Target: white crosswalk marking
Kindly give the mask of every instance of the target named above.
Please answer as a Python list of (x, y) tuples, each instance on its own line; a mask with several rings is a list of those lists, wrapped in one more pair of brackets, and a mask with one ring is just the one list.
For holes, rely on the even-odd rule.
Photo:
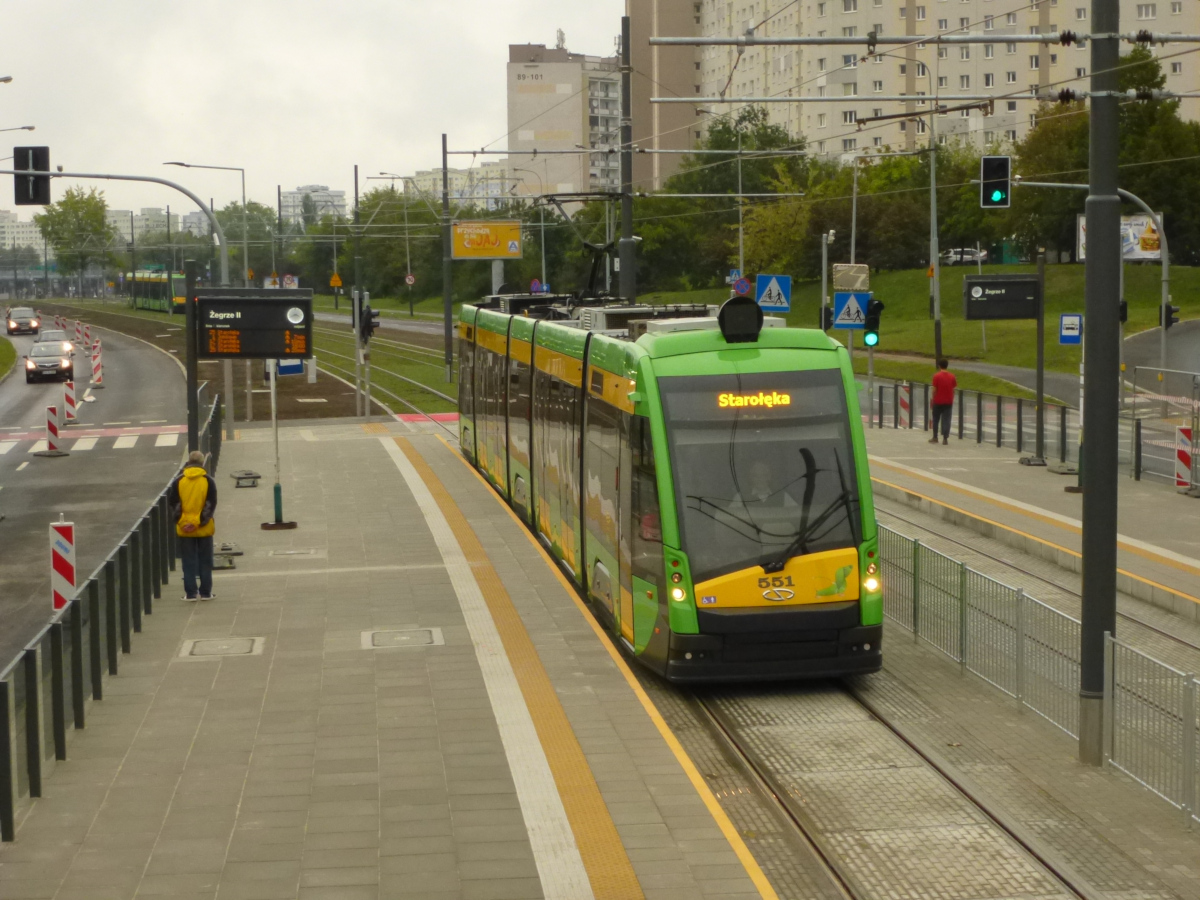
[(0, 441), (0, 455), (5, 455), (14, 447), (19, 443), (16, 441)]
[(86, 451), (91, 450), (97, 445), (98, 438), (95, 437), (79, 438), (71, 449), (73, 452)]
[(129, 449), (134, 447), (138, 439), (138, 435), (124, 435), (117, 438), (113, 446), (114, 449)]
[(30, 448), (28, 452), (30, 453), (34, 453), (46, 450), (48, 445), (45, 439), (34, 443)]
[(165, 433), (157, 435), (155, 446), (158, 447), (172, 447), (176, 446), (179, 437), (178, 433)]

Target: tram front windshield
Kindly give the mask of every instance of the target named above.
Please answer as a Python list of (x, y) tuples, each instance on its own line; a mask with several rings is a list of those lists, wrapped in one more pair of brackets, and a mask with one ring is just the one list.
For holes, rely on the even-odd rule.
[(659, 377), (670, 450), (683, 548), (688, 555), (694, 581), (701, 582), (723, 574), (758, 565), (776, 568), (793, 556), (859, 545), (861, 532), (858, 491), (846, 400), (839, 369), (768, 373)]

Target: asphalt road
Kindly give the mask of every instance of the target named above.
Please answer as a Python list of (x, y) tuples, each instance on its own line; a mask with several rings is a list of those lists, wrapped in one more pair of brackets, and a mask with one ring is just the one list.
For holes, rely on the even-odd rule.
[[(93, 392), (94, 402), (79, 401), (79, 423), (65, 427), (63, 445), (71, 455), (60, 458), (39, 457), (30, 452), (44, 436), (47, 406), (61, 402), (63, 388), (59, 382), (25, 384), (23, 355), (34, 338), (23, 336), (12, 337), (19, 356), (11, 373), (0, 385), (0, 515), (0, 637), (0, 667), (4, 666), (46, 622), (50, 615), (48, 525), (61, 514), (77, 525), (77, 568), (80, 584), (103, 561), (179, 467), (187, 441), (180, 428), (186, 422), (183, 371), (169, 355), (142, 342), (109, 331), (93, 328), (93, 336), (103, 341), (105, 388)], [(83, 354), (76, 354), (77, 363), (85, 369)], [(81, 399), (86, 385), (76, 386)]]

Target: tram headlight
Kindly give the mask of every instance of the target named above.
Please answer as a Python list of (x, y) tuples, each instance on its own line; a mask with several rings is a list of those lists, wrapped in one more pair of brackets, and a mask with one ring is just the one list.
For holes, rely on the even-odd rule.
[(878, 571), (877, 567), (875, 563), (871, 563), (867, 565), (866, 571), (868, 575), (874, 575)]
[(880, 587), (880, 582), (878, 578), (874, 576), (869, 576), (863, 581), (863, 586), (866, 592), (873, 593), (879, 591)]
[(678, 602), (683, 602), (686, 598), (686, 593), (681, 587), (674, 587), (671, 592), (672, 599)]
[(676, 572), (671, 574), (671, 578), (672, 582), (677, 584), (682, 581), (682, 573)]

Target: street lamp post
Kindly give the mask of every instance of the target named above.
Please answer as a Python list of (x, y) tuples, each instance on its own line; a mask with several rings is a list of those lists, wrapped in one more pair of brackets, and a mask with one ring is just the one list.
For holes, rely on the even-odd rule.
[[(245, 168), (193, 164), (177, 161), (171, 161), (163, 164), (183, 167), (227, 171), (239, 171), (241, 178), (243, 226), (243, 252), (244, 286), (249, 287), (248, 247), (245, 187)], [(233, 381), (232, 360), (224, 360), (223, 365), (223, 377), (225, 390), (226, 412), (226, 439), (234, 440), (234, 429), (235, 413), (233, 397)], [(229, 282), (227, 259), (223, 259), (221, 276), (224, 286), (228, 286)], [(248, 387), (247, 394), (247, 422), (252, 415), (251, 393)], [(247, 360), (247, 377), (249, 382), (250, 364)]]
[[(410, 240), (407, 195), (403, 201), (406, 260), (406, 287), (410, 309), (410, 319), (415, 316), (413, 303), (412, 286), (408, 280), (412, 275), (410, 244)], [(395, 179), (399, 178), (403, 182), (408, 177), (386, 172), (380, 172), (380, 176), (390, 178), (392, 182), (392, 188), (394, 193)]]
[[(543, 203), (539, 204), (540, 216), (541, 270), (541, 282), (544, 286), (547, 280), (546, 263), (545, 224), (544, 214), (545, 208)], [(509, 170), (517, 173), (518, 171), (534, 175), (539, 181), (539, 196), (544, 198), (545, 194), (545, 184), (541, 175), (534, 170), (524, 168), (514, 167)]]

